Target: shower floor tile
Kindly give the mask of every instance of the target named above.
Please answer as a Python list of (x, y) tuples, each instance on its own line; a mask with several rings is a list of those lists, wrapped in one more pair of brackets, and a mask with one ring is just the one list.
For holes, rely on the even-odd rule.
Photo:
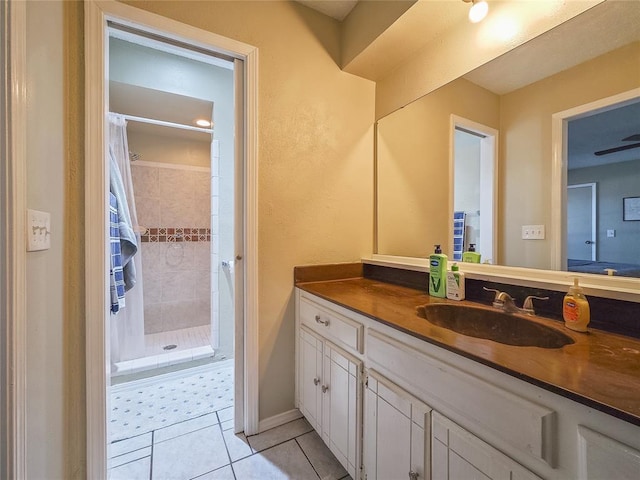
[[(152, 356), (165, 354), (207, 346), (211, 346), (210, 333), (211, 329), (210, 325), (202, 325), (204, 326), (193, 327), (145, 335), (146, 356)], [(165, 350), (165, 346), (175, 345), (176, 347), (169, 350)]]

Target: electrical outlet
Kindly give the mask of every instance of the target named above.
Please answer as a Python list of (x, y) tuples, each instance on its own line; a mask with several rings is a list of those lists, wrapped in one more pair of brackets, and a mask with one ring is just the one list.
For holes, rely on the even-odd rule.
[(541, 240), (545, 238), (545, 225), (522, 225), (522, 239), (529, 240)]
[(49, 249), (51, 246), (51, 237), (50, 226), (51, 220), (50, 213), (27, 209), (27, 251), (36, 251)]

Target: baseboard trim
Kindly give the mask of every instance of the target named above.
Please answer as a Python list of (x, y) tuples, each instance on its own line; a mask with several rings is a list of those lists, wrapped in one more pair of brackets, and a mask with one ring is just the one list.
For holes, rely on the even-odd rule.
[(303, 416), (298, 409), (293, 409), (288, 411), (259, 421), (259, 433), (276, 427), (300, 418)]

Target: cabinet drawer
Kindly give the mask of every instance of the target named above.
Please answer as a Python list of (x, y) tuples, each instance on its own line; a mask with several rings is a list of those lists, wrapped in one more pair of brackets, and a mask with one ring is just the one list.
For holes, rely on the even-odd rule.
[(322, 307), (307, 299), (302, 296), (299, 307), (301, 324), (316, 332), (326, 338), (341, 346), (363, 353), (363, 325), (355, 321)]

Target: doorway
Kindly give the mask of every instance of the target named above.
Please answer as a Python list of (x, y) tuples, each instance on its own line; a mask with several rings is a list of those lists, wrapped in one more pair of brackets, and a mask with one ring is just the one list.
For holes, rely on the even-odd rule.
[(108, 392), (109, 378), (105, 374), (105, 361), (110, 351), (110, 320), (108, 295), (109, 259), (106, 240), (108, 185), (108, 143), (106, 124), (109, 86), (106, 81), (108, 69), (108, 30), (117, 25), (124, 31), (131, 31), (164, 43), (200, 53), (224, 57), (234, 63), (234, 108), (235, 114), (234, 139), (236, 188), (234, 203), (238, 216), (234, 228), (234, 291), (244, 293), (235, 295), (234, 354), (233, 367), (235, 379), (232, 430), (249, 434), (258, 433), (257, 390), (257, 220), (256, 126), (257, 122), (257, 50), (253, 47), (200, 30), (115, 2), (89, 2), (84, 10), (87, 18), (86, 45), (86, 84), (93, 87), (86, 90), (87, 115), (86, 214), (86, 244), (87, 372), (87, 407), (88, 477), (103, 478), (107, 470)]
[[(109, 406), (109, 473), (113, 479), (132, 474), (131, 468), (153, 471), (160, 476), (166, 475), (171, 455), (184, 455), (174, 432), (212, 427), (213, 419), (233, 417), (234, 308), (235, 287), (234, 256), (235, 243), (234, 166), (234, 62), (174, 46), (113, 25), (109, 29), (109, 193), (116, 209), (125, 293), (111, 304), (110, 327), (111, 332)], [(165, 442), (176, 444), (173, 454), (153, 455), (152, 451), (166, 446)], [(200, 466), (202, 472), (214, 467), (216, 463)]]
[(450, 136), (451, 140), (450, 157), (451, 187), (450, 208), (453, 227), (451, 231), (453, 260), (461, 261), (463, 252), (468, 251), (471, 246), (480, 254), (483, 262), (493, 263), (496, 259), (496, 222), (497, 196), (496, 189), (498, 131), (492, 128), (452, 114)]
[(116, 156), (119, 175), (125, 187), (130, 220), (138, 237), (138, 251), (134, 257), (135, 283), (125, 295), (127, 306), (111, 317), (111, 377), (203, 359), (220, 360), (233, 358), (234, 281), (236, 276), (234, 265), (234, 122), (233, 89), (234, 63), (228, 60), (183, 49), (112, 27), (109, 31), (109, 108), (110, 152)]
[[(620, 271), (615, 275), (621, 275), (624, 268), (635, 270), (633, 255), (627, 247), (620, 248), (619, 235), (635, 240), (637, 233), (629, 230), (620, 213), (621, 203), (626, 191), (632, 191), (637, 184), (636, 147), (632, 139), (638, 130), (637, 110), (640, 105), (640, 87), (619, 94), (604, 98), (557, 113), (552, 114), (552, 154), (551, 205), (561, 207), (552, 209), (552, 228), (549, 234), (551, 242), (551, 268), (555, 270), (581, 271), (587, 273), (608, 274), (607, 270)], [(588, 225), (596, 231), (590, 238), (582, 238), (584, 254), (592, 256), (578, 263), (574, 262), (569, 245), (573, 227), (569, 225), (569, 196), (577, 195), (567, 187), (571, 184), (591, 184), (598, 180), (598, 209), (592, 208), (593, 221)]]
[(587, 184), (580, 184), (567, 186), (567, 254), (569, 261), (596, 261), (596, 186), (595, 182)]

